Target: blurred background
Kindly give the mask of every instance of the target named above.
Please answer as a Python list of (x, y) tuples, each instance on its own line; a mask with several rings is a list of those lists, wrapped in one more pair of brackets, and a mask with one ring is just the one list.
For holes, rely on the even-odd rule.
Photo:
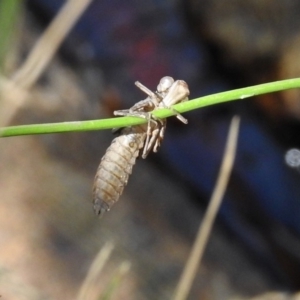
[[(87, 296), (76, 299), (96, 299), (107, 296), (116, 277), (122, 279), (110, 299), (171, 299), (213, 190), (222, 157), (230, 120), (235, 115), (241, 115), (241, 126), (234, 170), (202, 264), (188, 299), (299, 299), (300, 277), (300, 173), (286, 165), (284, 157), (289, 148), (300, 148), (300, 95), (297, 89), (205, 108), (184, 114), (190, 123), (185, 126), (174, 118), (169, 118), (166, 134), (159, 153), (149, 155), (147, 160), (138, 160), (120, 201), (100, 221), (94, 214), (92, 207), (92, 185), (97, 166), (114, 136), (108, 131), (41, 135), (0, 139), (0, 295), (5, 299), (74, 299), (79, 295), (91, 264), (102, 247), (112, 242), (114, 247), (99, 277), (89, 285)], [(154, 91), (160, 78), (167, 75), (187, 81), (193, 98), (241, 87), (300, 76), (300, 2), (295, 0), (285, 1), (223, 0), (152, 1), (94, 0), (82, 14), (39, 79), (31, 83), (28, 74), (20, 71), (37, 41), (66, 1), (60, 0), (3, 0), (0, 5), (0, 52), (1, 74), (0, 126), (96, 119), (112, 117), (114, 110), (127, 108), (145, 97), (134, 85), (136, 79)], [(63, 24), (55, 29), (58, 33), (63, 29)], [(82, 0), (68, 1), (74, 5)]]

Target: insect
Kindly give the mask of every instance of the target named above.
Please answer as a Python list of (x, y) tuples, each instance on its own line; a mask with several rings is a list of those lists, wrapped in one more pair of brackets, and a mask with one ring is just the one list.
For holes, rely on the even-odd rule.
[(155, 109), (163, 108), (167, 108), (173, 111), (181, 122), (187, 124), (187, 120), (175, 110), (171, 106), (188, 100), (189, 90), (187, 83), (182, 80), (175, 80), (171, 77), (167, 76), (161, 79), (156, 92), (153, 92), (139, 82), (135, 82), (136, 86), (148, 95), (147, 98), (138, 102), (129, 109), (115, 111), (113, 115), (122, 116), (133, 116), (145, 118), (148, 122), (145, 124), (127, 127), (120, 129), (120, 135), (113, 140), (102, 159), (96, 173), (93, 190), (93, 200), (95, 213), (101, 216), (105, 211), (109, 211), (112, 206), (120, 197), (131, 173), (137, 157), (146, 158), (151, 151), (157, 152), (165, 133), (166, 125), (166, 119), (160, 119), (155, 117), (152, 113)]

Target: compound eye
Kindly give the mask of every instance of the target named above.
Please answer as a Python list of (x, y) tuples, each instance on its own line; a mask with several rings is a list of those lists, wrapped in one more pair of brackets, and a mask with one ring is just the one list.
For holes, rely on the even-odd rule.
[(157, 87), (157, 91), (161, 93), (161, 92), (165, 92), (166, 91), (171, 87), (174, 82), (174, 79), (173, 78), (169, 76), (164, 76), (166, 77), (163, 77), (160, 81), (159, 85)]

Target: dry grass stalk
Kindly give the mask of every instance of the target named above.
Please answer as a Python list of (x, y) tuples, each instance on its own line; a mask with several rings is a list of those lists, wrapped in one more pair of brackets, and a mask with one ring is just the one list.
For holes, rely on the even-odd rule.
[(92, 0), (68, 0), (37, 42), (24, 63), (16, 72), (12, 79), (0, 78), (0, 96), (1, 100), (0, 115), (0, 125), (5, 126), (10, 123), (13, 117), (16, 113), (24, 104), (27, 98), (27, 90), (34, 85), (47, 66), (57, 50), (80, 16)]
[(118, 290), (119, 287), (122, 281), (125, 277), (129, 271), (131, 266), (130, 262), (126, 261), (123, 261), (117, 269), (115, 273), (112, 277), (106, 288), (103, 292), (101, 296), (99, 296), (98, 300), (108, 300), (112, 299), (112, 298)]
[(238, 136), (240, 117), (234, 117), (231, 123), (226, 145), (223, 159), (216, 185), (210, 200), (208, 207), (198, 231), (196, 239), (189, 257), (174, 294), (174, 300), (182, 300), (186, 299), (190, 290), (203, 255), (215, 219), (218, 211), (228, 183), (233, 165), (235, 156)]
[(22, 103), (24, 103), (27, 97), (27, 92), (24, 91), (15, 86), (15, 84), (11, 81), (0, 75), (0, 127), (8, 125), (17, 111), (22, 107)]
[(112, 243), (106, 243), (102, 249), (99, 252), (92, 263), (84, 280), (80, 288), (77, 298), (77, 300), (92, 300), (91, 294), (93, 294), (93, 292), (95, 285), (104, 266), (110, 257), (112, 251), (114, 247)]
[(61, 44), (76, 22), (90, 3), (93, 0), (69, 0), (61, 9), (55, 18), (48, 27), (38, 41), (25, 62), (13, 77), (13, 80), (17, 86), (24, 89), (28, 89), (35, 83), (46, 67)]

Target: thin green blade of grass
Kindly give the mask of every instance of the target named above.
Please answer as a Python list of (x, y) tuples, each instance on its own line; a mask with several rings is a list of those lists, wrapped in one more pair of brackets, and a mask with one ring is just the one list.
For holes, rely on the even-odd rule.
[(118, 268), (116, 272), (112, 277), (106, 288), (101, 296), (99, 296), (98, 300), (108, 300), (112, 299), (112, 298), (118, 290), (122, 282), (126, 275), (129, 271), (131, 266), (130, 262), (126, 261), (124, 261)]
[[(24, 62), (11, 78), (5, 78), (0, 75), (0, 97), (2, 101), (0, 109), (0, 122), (2, 126), (10, 123), (13, 118), (19, 109), (24, 106), (28, 99), (28, 90), (33, 86), (49, 64), (52, 58), (65, 38), (92, 0), (81, 0), (71, 1), (66, 1), (58, 13), (36, 43)], [(0, 3), (0, 28), (0, 56), (10, 48), (4, 45), (3, 40), (10, 40), (13, 36), (8, 29), (8, 24), (12, 24), (12, 19), (13, 4), (17, 4), (20, 1), (22, 5), (24, 1), (19, 0), (2, 0)]]
[(94, 286), (96, 286), (102, 271), (105, 265), (108, 261), (114, 248), (114, 246), (112, 242), (107, 242), (103, 247), (98, 253), (94, 260), (93, 261), (83, 282), (81, 286), (78, 294), (76, 299), (79, 300), (88, 300), (95, 299), (97, 298), (92, 296), (93, 294)]
[(8, 52), (13, 36), (17, 19), (19, 15), (22, 2), (21, 0), (2, 0), (0, 3), (0, 70), (2, 74), (5, 63), (6, 56)]
[[(110, 129), (147, 123), (145, 119), (136, 117), (119, 117), (115, 118), (96, 120), (68, 122), (55, 123), (37, 124), (13, 126), (0, 128), (0, 137), (5, 137), (25, 135), (44, 134), (54, 133), (73, 132)], [(296, 78), (292, 79), (289, 79), (247, 87), (200, 97), (189, 101), (174, 105), (174, 109), (180, 113), (190, 111), (208, 106), (231, 101), (240, 100), (259, 95), (268, 93), (281, 91), (289, 89), (300, 88), (300, 78)], [(160, 109), (153, 111), (153, 115), (159, 118), (166, 118), (174, 115), (173, 111), (166, 109)]]

